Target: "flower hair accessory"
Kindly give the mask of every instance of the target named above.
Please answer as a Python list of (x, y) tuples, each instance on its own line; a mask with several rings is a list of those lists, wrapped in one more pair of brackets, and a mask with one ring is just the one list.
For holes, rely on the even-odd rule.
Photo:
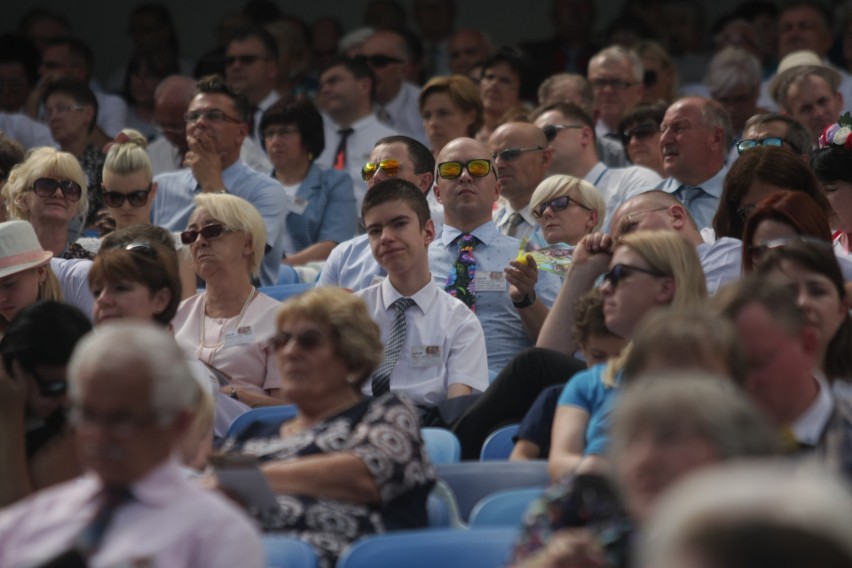
[(852, 116), (850, 112), (846, 112), (839, 118), (838, 122), (830, 125), (825, 128), (819, 138), (819, 148), (825, 148), (831, 146), (839, 146), (852, 151)]

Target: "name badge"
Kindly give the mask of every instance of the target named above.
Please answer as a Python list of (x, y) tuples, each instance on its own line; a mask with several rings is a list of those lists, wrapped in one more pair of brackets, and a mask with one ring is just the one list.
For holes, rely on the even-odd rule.
[(505, 292), (507, 289), (507, 284), (504, 273), (499, 271), (495, 272), (477, 271), (475, 275), (475, 293), (486, 292)]
[(255, 343), (255, 336), (251, 326), (243, 326), (234, 331), (230, 331), (226, 332), (223, 338), (223, 347), (237, 346), (242, 345), (249, 345)]
[(424, 346), (420, 345), (418, 346), (413, 346), (411, 352), (412, 358), (411, 363), (411, 367), (418, 368), (432, 367), (441, 365), (443, 359), (440, 345), (432, 345)]
[(298, 215), (302, 215), (307, 207), (309, 202), (303, 198), (297, 197), (290, 200), (289, 207), (290, 212), (294, 213)]

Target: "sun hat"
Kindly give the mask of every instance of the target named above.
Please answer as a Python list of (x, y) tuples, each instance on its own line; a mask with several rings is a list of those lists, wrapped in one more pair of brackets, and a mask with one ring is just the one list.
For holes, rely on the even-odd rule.
[(39, 242), (32, 225), (26, 221), (15, 220), (0, 223), (0, 278), (14, 274), (46, 264), (53, 257), (52, 253), (43, 249)]
[(837, 71), (824, 63), (815, 51), (807, 50), (798, 50), (788, 54), (780, 61), (776, 74), (769, 83), (769, 92), (774, 100), (779, 103), (782, 98), (781, 94), (786, 91), (791, 79), (798, 74), (808, 72), (822, 76), (836, 91), (841, 81), (841, 76)]

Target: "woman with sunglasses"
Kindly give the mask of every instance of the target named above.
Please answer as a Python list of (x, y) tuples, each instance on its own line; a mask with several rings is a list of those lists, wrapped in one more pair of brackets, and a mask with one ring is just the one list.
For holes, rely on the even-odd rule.
[(182, 302), (172, 323), (177, 342), (189, 355), (216, 369), (228, 378), (229, 383), (221, 388), (224, 393), (252, 407), (282, 404), (278, 371), (267, 341), (275, 331), (274, 314), (280, 303), (260, 292), (252, 285), (252, 279), (258, 277), (266, 243), (266, 229), (263, 219), (255, 207), (245, 200), (230, 194), (201, 194), (195, 197), (196, 207), (190, 218), (187, 230), (181, 233), (182, 242), (190, 248), (197, 275), (206, 282), (206, 289)]
[[(576, 278), (575, 285), (593, 285), (608, 261), (609, 269), (603, 276), (604, 315), (606, 327), (615, 335), (630, 340), (636, 328), (645, 316), (664, 306), (677, 310), (700, 307), (706, 298), (706, 287), (700, 262), (694, 247), (676, 233), (658, 231), (641, 231), (623, 236), (613, 244), (608, 236), (592, 235), (581, 242), (575, 252), (571, 278)], [(623, 368), (631, 349), (629, 342), (619, 357), (573, 376), (561, 394), (553, 423), (551, 449), (547, 464), (554, 481), (571, 472), (596, 470), (602, 467), (602, 457), (608, 441), (608, 418), (621, 380)]]
[(86, 177), (77, 159), (71, 154), (48, 147), (41, 147), (32, 151), (22, 163), (14, 167), (2, 191), (6, 202), (8, 219), (30, 221), (42, 247), (58, 258), (93, 258), (92, 254), (77, 244), (68, 242), (70, 224), (76, 217), (87, 214), (88, 205)]
[(434, 77), (423, 86), (419, 96), (419, 107), (425, 130), (434, 156), (436, 156), (447, 142), (460, 137), (475, 137), (483, 123), (483, 105), (476, 84), (467, 77), (460, 75)]
[(580, 179), (565, 175), (552, 175), (544, 180), (538, 185), (530, 199), (530, 207), (532, 214), (538, 221), (541, 233), (548, 245), (563, 243), (573, 247), (585, 236), (600, 229), (606, 213), (606, 203), (599, 191), (592, 185)]
[(660, 125), (664, 117), (667, 106), (661, 103), (641, 103), (628, 110), (618, 123), (618, 130), (627, 158), (633, 164), (643, 166), (653, 170), (663, 177), (667, 176), (663, 167), (662, 151), (660, 145)]
[(713, 220), (713, 227), (716, 238), (727, 237), (742, 239), (745, 224), (759, 202), (772, 193), (779, 191), (802, 192), (811, 197), (831, 220), (832, 209), (819, 182), (810, 168), (785, 148), (761, 146), (745, 151), (736, 161), (726, 175), (718, 209)]
[(286, 222), (285, 263), (293, 266), (325, 261), (331, 251), (337, 244), (353, 237), (357, 230), (357, 218), (352, 180), (344, 171), (322, 168), (313, 162), (325, 149), (324, 133), (322, 116), (310, 101), (286, 99), (277, 102), (264, 112), (260, 125), (262, 144), (275, 168), (271, 175), (282, 184), (289, 200)]
[(75, 478), (83, 472), (77, 456), (77, 446), (66, 417), (68, 400), (67, 394), (66, 365), (77, 341), (92, 329), (89, 320), (77, 308), (55, 301), (42, 301), (25, 307), (14, 319), (0, 342), (0, 353), (3, 363), (0, 367), (0, 441), (0, 500), (0, 509), (42, 488)]

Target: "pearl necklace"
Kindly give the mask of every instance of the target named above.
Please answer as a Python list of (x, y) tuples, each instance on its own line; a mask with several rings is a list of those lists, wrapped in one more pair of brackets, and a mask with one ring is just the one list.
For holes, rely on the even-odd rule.
[[(201, 356), (203, 348), (213, 349), (209, 357), (205, 362), (213, 367), (212, 362), (217, 352), (223, 347), (225, 326), (223, 325), (218, 342), (212, 345), (205, 344), (205, 322), (207, 318), (206, 312), (207, 302), (207, 293), (205, 292), (203, 297), (202, 308), (202, 315), (199, 326), (199, 346), (196, 353), (196, 359), (203, 360)], [(254, 286), (252, 286), (249, 294), (240, 310), (234, 330), (239, 330), (241, 323), (250, 304), (257, 292)]]

